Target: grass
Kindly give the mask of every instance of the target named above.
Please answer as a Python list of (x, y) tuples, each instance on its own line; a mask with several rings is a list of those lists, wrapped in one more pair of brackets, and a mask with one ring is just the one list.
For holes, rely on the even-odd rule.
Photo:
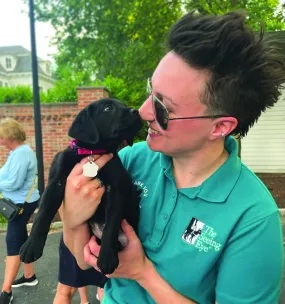
[(0, 224), (4, 224), (5, 223), (6, 224), (7, 223), (7, 219), (0, 214)]
[(0, 214), (0, 232), (3, 231), (5, 231), (7, 226), (7, 219)]

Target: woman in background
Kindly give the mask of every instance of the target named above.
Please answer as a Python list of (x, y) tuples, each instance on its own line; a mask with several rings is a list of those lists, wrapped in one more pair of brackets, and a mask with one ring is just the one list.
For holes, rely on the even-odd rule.
[[(26, 226), (31, 216), (37, 207), (40, 195), (36, 185), (37, 163), (35, 153), (29, 145), (25, 143), (26, 135), (21, 125), (15, 120), (11, 118), (6, 118), (0, 121), (0, 144), (10, 150), (7, 160), (0, 170), (0, 192), (2, 192), (3, 197), (11, 199), (15, 203), (21, 205), (24, 209), (22, 215), (8, 222), (6, 241), (7, 253), (4, 280), (0, 297), (0, 304), (9, 304), (13, 301), (12, 287), (29, 286), (34, 286), (39, 283), (35, 275), (33, 264), (24, 264), (24, 275), (20, 278), (15, 280), (21, 264), (19, 252), (20, 248), (27, 239), (28, 235)], [(24, 204), (27, 198), (28, 202)], [(33, 188), (32, 193), (30, 190)]]

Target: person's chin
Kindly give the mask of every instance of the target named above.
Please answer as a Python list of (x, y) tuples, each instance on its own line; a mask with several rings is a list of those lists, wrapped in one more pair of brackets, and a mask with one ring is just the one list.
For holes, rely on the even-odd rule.
[(147, 143), (150, 149), (157, 152), (163, 152), (161, 151), (162, 149), (161, 141), (159, 137), (160, 136), (155, 136), (148, 134), (146, 140)]

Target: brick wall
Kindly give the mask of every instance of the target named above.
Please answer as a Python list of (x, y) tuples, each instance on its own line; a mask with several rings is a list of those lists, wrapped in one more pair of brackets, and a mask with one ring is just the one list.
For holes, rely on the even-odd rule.
[[(43, 153), (44, 171), (45, 181), (47, 181), (49, 167), (56, 153), (61, 150), (65, 149), (69, 143), (70, 139), (67, 134), (72, 121), (79, 111), (91, 102), (103, 98), (108, 97), (108, 91), (103, 87), (80, 87), (78, 90), (78, 101), (73, 103), (41, 104), (41, 114)], [(0, 119), (7, 117), (12, 117), (21, 123), (26, 131), (27, 141), (36, 152), (35, 143), (34, 109), (32, 104), (0, 104)], [(0, 151), (0, 168), (6, 160), (9, 151), (2, 146)]]
[[(83, 108), (91, 102), (103, 98), (108, 97), (108, 91), (103, 87), (80, 87), (78, 90), (78, 101), (73, 103), (41, 104), (42, 139), (43, 145), (43, 155), (45, 180), (47, 180), (48, 172), (52, 159), (57, 152), (64, 149), (69, 143), (70, 139), (67, 134), (70, 125), (77, 113)], [(34, 109), (32, 104), (19, 105), (5, 104), (6, 105), (0, 104), (0, 119), (4, 117), (12, 117), (21, 122), (25, 129), (27, 134), (27, 141), (35, 151)], [(258, 175), (268, 187), (280, 208), (285, 208), (285, 174), (258, 174)], [(3, 147), (0, 147), (1, 151), (0, 156), (0, 167), (5, 161), (9, 151), (4, 149)]]

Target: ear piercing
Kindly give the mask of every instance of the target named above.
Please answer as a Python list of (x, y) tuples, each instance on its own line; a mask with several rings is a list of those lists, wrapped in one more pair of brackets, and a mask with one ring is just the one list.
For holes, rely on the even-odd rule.
[(221, 137), (224, 138), (225, 138), (225, 133), (223, 132), (221, 132)]

